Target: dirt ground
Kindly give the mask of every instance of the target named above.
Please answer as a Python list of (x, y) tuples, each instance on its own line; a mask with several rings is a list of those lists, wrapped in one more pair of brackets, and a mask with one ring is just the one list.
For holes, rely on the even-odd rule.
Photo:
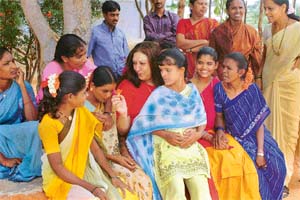
[[(38, 178), (28, 183), (16, 183), (5, 180), (0, 180), (0, 200), (45, 200), (47, 199), (42, 191), (42, 179)], [(289, 187), (290, 189), (290, 193), (288, 197), (283, 200), (299, 200), (300, 196), (300, 174), (298, 173), (299, 174), (294, 173), (291, 183)]]

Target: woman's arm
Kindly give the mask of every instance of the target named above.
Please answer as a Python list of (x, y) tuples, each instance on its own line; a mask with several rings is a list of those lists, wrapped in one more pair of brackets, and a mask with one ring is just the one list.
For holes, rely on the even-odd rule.
[(111, 181), (114, 186), (121, 189), (124, 195), (126, 189), (132, 192), (132, 189), (127, 185), (120, 180), (115, 171), (113, 171), (102, 150), (98, 145), (94, 138), (91, 145), (91, 151), (95, 158), (95, 159), (97, 162), (106, 173), (111, 177)]
[(91, 192), (92, 192), (95, 187), (95, 186), (88, 182), (82, 179), (81, 179), (77, 176), (64, 167), (60, 151), (56, 153), (47, 154), (48, 160), (52, 169), (59, 178), (66, 182), (74, 185), (78, 185), (86, 189)]
[(126, 136), (130, 128), (130, 118), (128, 115), (128, 111), (126, 101), (123, 95), (113, 95), (111, 100), (112, 104), (115, 108), (118, 114), (117, 119), (117, 125), (118, 133), (122, 136)]
[(215, 134), (213, 140), (213, 144), (214, 148), (219, 149), (228, 149), (228, 140), (226, 136), (224, 130), (225, 132), (225, 125), (223, 113), (218, 113), (217, 111), (215, 121)]
[(50, 154), (47, 155), (48, 160), (52, 169), (58, 177), (62, 179), (64, 181), (73, 185), (78, 185), (84, 188), (89, 191), (94, 195), (97, 197), (101, 198), (99, 199), (107, 200), (108, 198), (104, 192), (98, 187), (80, 178), (74, 174), (64, 167), (62, 160), (61, 154), (59, 151), (58, 153), (54, 153)]
[(164, 130), (156, 130), (158, 131), (154, 131), (153, 134), (158, 136), (164, 139), (170, 144), (174, 146), (180, 146), (183, 140), (183, 136), (181, 136), (181, 135), (177, 133)]
[(21, 90), (23, 101), (24, 107), (24, 111), (25, 119), (28, 121), (37, 120), (37, 109), (35, 108), (31, 98), (28, 93), (24, 80), (24, 73), (20, 68), (17, 73), (18, 74), (16, 80)]
[(187, 148), (189, 147), (196, 142), (203, 136), (204, 130), (206, 126), (206, 123), (205, 125), (197, 126), (199, 127), (185, 130), (183, 137), (183, 140), (180, 146), (183, 148)]
[(300, 56), (298, 56), (295, 60), (294, 66), (293, 66), (292, 70), (296, 69), (300, 69)]
[(256, 163), (259, 168), (264, 167), (265, 167), (266, 163), (264, 156), (264, 128), (262, 124), (259, 129), (258, 129), (256, 133), (257, 143), (257, 150)]
[(184, 35), (180, 33), (179, 32), (176, 36), (176, 46), (183, 50), (187, 52), (198, 52), (200, 48), (204, 46), (208, 46), (209, 42), (206, 40), (196, 40), (186, 39)]
[(134, 161), (130, 158), (120, 155), (113, 155), (107, 154), (105, 155), (107, 159), (111, 160), (112, 162), (117, 163), (122, 166), (125, 167), (130, 170), (133, 171), (136, 169), (136, 165)]

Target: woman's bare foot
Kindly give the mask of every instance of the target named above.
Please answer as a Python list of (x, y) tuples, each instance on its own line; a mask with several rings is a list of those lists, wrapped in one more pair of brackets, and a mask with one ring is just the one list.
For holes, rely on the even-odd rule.
[(22, 159), (18, 158), (6, 158), (1, 152), (0, 154), (0, 164), (6, 167), (11, 168), (21, 163), (22, 161)]

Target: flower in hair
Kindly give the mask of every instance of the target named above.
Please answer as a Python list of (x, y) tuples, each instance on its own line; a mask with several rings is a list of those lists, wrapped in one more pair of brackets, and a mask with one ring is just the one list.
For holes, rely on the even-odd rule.
[(90, 71), (85, 77), (87, 87), (88, 86), (91, 79), (91, 77), (92, 73)]
[(41, 85), (42, 87), (43, 88), (48, 86), (49, 92), (54, 99), (57, 95), (57, 90), (59, 87), (60, 83), (58, 77), (58, 75), (57, 74), (53, 74), (49, 76), (46, 81), (43, 81)]

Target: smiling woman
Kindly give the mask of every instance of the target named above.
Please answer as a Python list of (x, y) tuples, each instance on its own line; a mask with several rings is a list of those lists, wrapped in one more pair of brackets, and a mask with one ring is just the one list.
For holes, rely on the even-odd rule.
[(300, 48), (292, 48), (300, 46), (300, 36), (299, 32), (300, 28), (300, 23), (296, 21), (297, 17), (292, 15), (288, 15), (289, 1), (287, 0), (264, 0), (265, 13), (270, 23), (264, 29), (264, 33), (263, 35), (265, 47), (265, 55), (263, 71), (263, 91), (267, 102), (271, 110), (271, 116), (267, 119), (266, 124), (271, 131), (279, 146), (283, 152), (285, 157), (287, 168), (287, 176), (285, 182), (286, 188), (285, 195), (288, 195), (288, 186), (292, 176), (297, 143), (300, 139), (300, 131), (299, 127), (300, 111)]
[(220, 64), (218, 68), (218, 75), (221, 80), (222, 78), (221, 72), (222, 70), (222, 65), (225, 55), (232, 52), (240, 52), (246, 57), (247, 61), (252, 69), (254, 73), (257, 82), (261, 87), (261, 81), (262, 67), (260, 66), (262, 53), (261, 51), (262, 47), (260, 38), (256, 30), (252, 27), (244, 23), (243, 21), (245, 13), (245, 4), (244, 0), (226, 0), (226, 11), (228, 15), (228, 19), (213, 31), (210, 39), (209, 44), (212, 47), (217, 51), (219, 58), (218, 60)]
[[(64, 71), (68, 71), (69, 70), (77, 72), (86, 77), (90, 73), (97, 67), (87, 59), (86, 52), (86, 45), (85, 41), (78, 36), (74, 34), (64, 34), (59, 40), (56, 47), (55, 51), (54, 60), (48, 64), (46, 66), (42, 73), (42, 81), (45, 81), (50, 75), (54, 74), (58, 75)], [(40, 89), (37, 96), (37, 102), (41, 101), (43, 97), (43, 93), (41, 89)]]

